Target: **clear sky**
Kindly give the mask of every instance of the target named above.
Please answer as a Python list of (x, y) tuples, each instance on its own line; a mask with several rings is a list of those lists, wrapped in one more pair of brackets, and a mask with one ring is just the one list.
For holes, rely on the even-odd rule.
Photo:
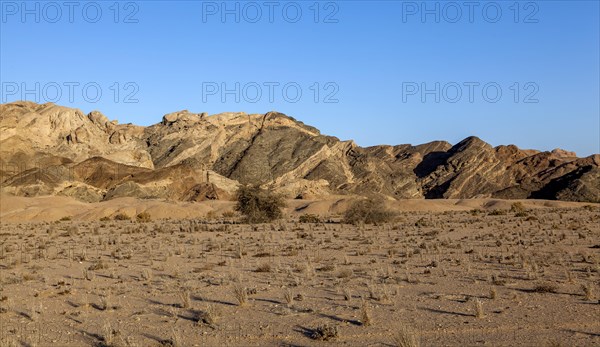
[(507, 1), (485, 2), (339, 1), (228, 2), (195, 1), (81, 2), (74, 6), (71, 2), (1, 1), (0, 18), (2, 102), (25, 99), (77, 107), (86, 112), (98, 109), (112, 119), (144, 125), (159, 122), (163, 114), (183, 109), (211, 114), (228, 111), (263, 113), (275, 109), (342, 139), (354, 139), (360, 145), (419, 143), (442, 139), (454, 143), (473, 134), (494, 145), (514, 143), (520, 147), (547, 150), (559, 147), (585, 155), (600, 152), (599, 1)]

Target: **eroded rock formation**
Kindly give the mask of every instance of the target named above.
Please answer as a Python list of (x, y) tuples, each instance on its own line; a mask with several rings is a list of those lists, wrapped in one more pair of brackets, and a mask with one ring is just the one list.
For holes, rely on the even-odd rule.
[(264, 114), (224, 113), (210, 116), (183, 111), (166, 114), (160, 123), (147, 127), (118, 123), (95, 111), (85, 116), (81, 111), (48, 103), (41, 105), (30, 102), (17, 102), (0, 105), (0, 179), (3, 193), (26, 196), (45, 195), (69, 195), (84, 201), (97, 201), (126, 196), (191, 201), (231, 198), (239, 184), (255, 183), (269, 186), (292, 198), (315, 198), (332, 194), (378, 195), (396, 199), (415, 198), (475, 198), (490, 197), (515, 199), (536, 198), (600, 202), (600, 154), (579, 158), (573, 153), (558, 149), (550, 152), (522, 150), (513, 145), (493, 147), (476, 137), (470, 137), (455, 145), (440, 141), (415, 146), (409, 145), (361, 147), (350, 141), (341, 141), (335, 137), (322, 135), (317, 129), (278, 112)]

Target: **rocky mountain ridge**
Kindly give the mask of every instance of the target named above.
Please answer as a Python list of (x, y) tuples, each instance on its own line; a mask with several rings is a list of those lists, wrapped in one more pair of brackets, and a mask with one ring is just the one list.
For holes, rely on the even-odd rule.
[(100, 112), (94, 111), (86, 115), (79, 110), (51, 104), (38, 104), (24, 101), (0, 105), (0, 181), (2, 193), (21, 196), (64, 195), (90, 202), (104, 201), (118, 197), (158, 198), (183, 201), (195, 201), (211, 199), (230, 199), (239, 184), (253, 183), (268, 186), (292, 198), (310, 199), (336, 194), (377, 195), (392, 199), (453, 198), (495, 198), (518, 199), (532, 198), (600, 202), (600, 154), (579, 158), (573, 153), (558, 149), (550, 152), (522, 150), (513, 145), (494, 147), (473, 136), (453, 145), (441, 140), (416, 146), (410, 145), (359, 147), (352, 141), (341, 141), (335, 137), (323, 135), (318, 130), (281, 113), (271, 112), (264, 114), (224, 113), (213, 115), (180, 111), (165, 115), (160, 123), (145, 127), (111, 121)]

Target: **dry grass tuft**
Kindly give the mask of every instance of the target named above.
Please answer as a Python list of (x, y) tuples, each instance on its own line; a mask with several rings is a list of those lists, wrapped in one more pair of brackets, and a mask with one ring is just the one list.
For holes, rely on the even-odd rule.
[(363, 326), (368, 326), (372, 325), (373, 321), (372, 320), (370, 309), (367, 302), (363, 299), (361, 307), (361, 322)]
[(293, 293), (287, 288), (285, 288), (284, 291), (284, 298), (286, 303), (288, 307), (291, 307), (293, 305), (294, 299)]
[(592, 284), (586, 283), (588, 284), (583, 284), (581, 287), (584, 294), (584, 298), (586, 301), (590, 301), (594, 299), (593, 287)]
[(234, 295), (239, 305), (240, 306), (244, 306), (246, 305), (248, 300), (248, 296), (247, 289), (238, 282), (239, 283), (234, 283), (232, 286), (232, 290)]
[(393, 338), (393, 345), (397, 347), (419, 347), (420, 345), (419, 337), (413, 329), (407, 326), (402, 325), (395, 334)]
[(350, 290), (348, 288), (344, 288), (342, 292), (345, 301), (350, 301), (352, 297)]
[(187, 309), (191, 307), (191, 301), (190, 294), (188, 290), (182, 290), (179, 294), (180, 303), (179, 306), (181, 308)]
[(215, 327), (219, 318), (221, 317), (221, 311), (216, 307), (212, 305), (208, 305), (205, 311), (201, 313), (200, 317), (198, 317), (198, 323), (201, 324), (199, 323), (205, 324), (212, 327)]
[(483, 304), (481, 300), (477, 299), (474, 300), (475, 316), (477, 318), (483, 318), (484, 316)]

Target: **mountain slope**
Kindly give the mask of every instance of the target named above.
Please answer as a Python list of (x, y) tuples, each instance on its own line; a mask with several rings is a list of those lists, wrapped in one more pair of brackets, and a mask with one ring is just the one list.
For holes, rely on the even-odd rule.
[(40, 105), (30, 102), (17, 102), (0, 105), (0, 178), (2, 192), (22, 196), (51, 195), (65, 195), (89, 202), (107, 200), (119, 197), (159, 198), (184, 201), (231, 198), (238, 184), (265, 184), (292, 198), (305, 198), (338, 194), (378, 195), (396, 199), (418, 198), (506, 198), (513, 199), (536, 198), (600, 202), (600, 154), (578, 159), (573, 153), (560, 150), (549, 152), (522, 150), (513, 145), (493, 147), (476, 137), (470, 137), (453, 146), (446, 142), (438, 141), (416, 146), (409, 145), (361, 147), (350, 141), (341, 141), (335, 137), (322, 135), (318, 130), (281, 113), (271, 112), (264, 114), (226, 113), (211, 116), (183, 111), (166, 114), (160, 123), (147, 127), (118, 123), (95, 111), (85, 116), (80, 110), (49, 104)]

